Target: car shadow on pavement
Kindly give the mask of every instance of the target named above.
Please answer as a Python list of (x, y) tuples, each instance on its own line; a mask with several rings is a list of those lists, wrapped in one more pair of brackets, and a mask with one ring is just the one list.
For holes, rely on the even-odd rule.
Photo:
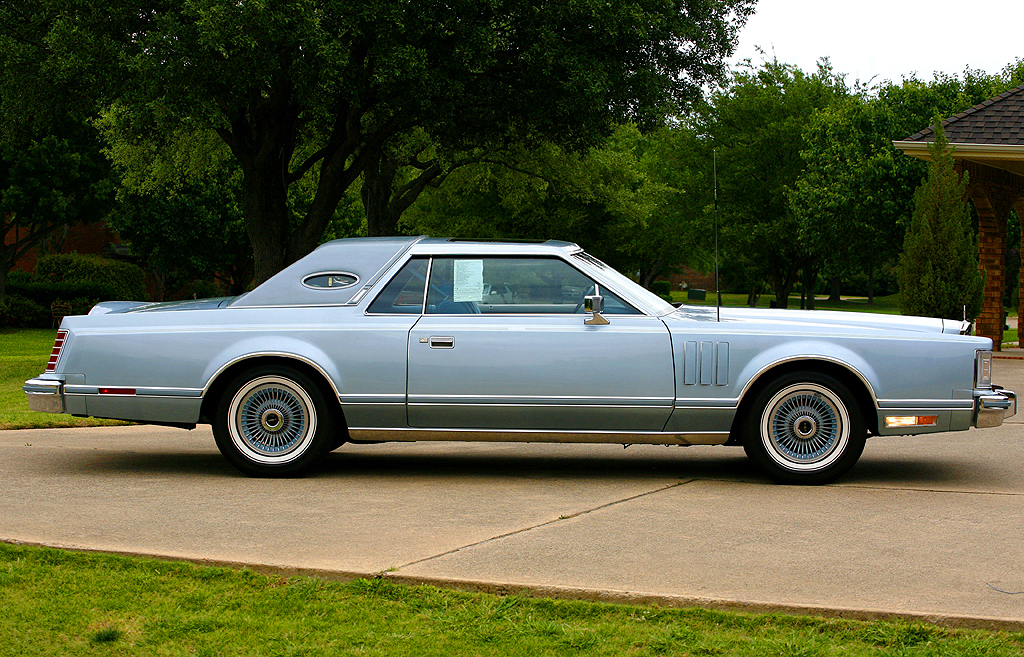
[(465, 454), (395, 454), (346, 453), (343, 449), (330, 455), (314, 475), (321, 477), (359, 475), (418, 477), (474, 477), (548, 479), (562, 478), (581, 479), (593, 478), (666, 479), (720, 479), (740, 481), (761, 478), (741, 451), (723, 451), (717, 455), (691, 459), (666, 453), (662, 456), (574, 455)]
[(837, 484), (910, 488), (946, 488), (950, 487), (963, 488), (989, 488), (994, 481), (1003, 478), (1002, 473), (996, 472), (982, 464), (975, 463), (967, 464), (955, 462), (933, 456), (923, 455), (919, 457), (881, 458), (863, 457), (850, 472), (839, 480)]
[[(622, 453), (580, 454), (578, 450), (571, 454), (549, 450), (544, 454), (518, 454), (513, 450), (500, 454), (481, 452), (459, 454), (421, 451), (406, 453), (393, 449), (380, 453), (369, 451), (348, 451), (343, 447), (327, 456), (308, 476), (319, 479), (358, 477), (451, 478), (612, 480), (621, 479), (729, 481), (739, 483), (767, 484), (771, 481), (758, 471), (738, 448), (699, 452), (677, 452), (637, 454)], [(966, 465), (923, 455), (917, 458), (864, 458), (834, 485), (911, 488), (988, 488), (1004, 474), (977, 463)], [(67, 474), (69, 470), (99, 474), (153, 474), (210, 477), (244, 477), (216, 452), (190, 453), (132, 451), (128, 452), (101, 451), (54, 460), (44, 469), (56, 474)]]

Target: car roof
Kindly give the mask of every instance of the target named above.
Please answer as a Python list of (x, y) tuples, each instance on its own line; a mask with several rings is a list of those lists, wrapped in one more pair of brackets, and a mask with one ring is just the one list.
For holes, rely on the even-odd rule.
[[(558, 241), (531, 241), (447, 238), (432, 238), (425, 236), (404, 237), (345, 238), (331, 241), (318, 246), (313, 252), (289, 266), (253, 290), (234, 299), (229, 305), (235, 307), (316, 305), (348, 303), (361, 290), (374, 284), (389, 267), (406, 254), (446, 256), (468, 255), (525, 256), (530, 255), (567, 256), (583, 250), (574, 243)], [(302, 283), (314, 274), (351, 274), (357, 279), (351, 286), (316, 289)]]
[(583, 250), (577, 245), (570, 242), (551, 240), (544, 241), (477, 238), (473, 239), (457, 238), (435, 238), (425, 237), (418, 240), (410, 249), (410, 253), (416, 255), (569, 255)]

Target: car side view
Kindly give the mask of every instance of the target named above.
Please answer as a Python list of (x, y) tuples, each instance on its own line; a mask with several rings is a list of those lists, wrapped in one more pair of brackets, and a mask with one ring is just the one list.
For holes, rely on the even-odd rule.
[(63, 319), (47, 370), (24, 385), (32, 409), (190, 428), (210, 422), (220, 451), (239, 470), (253, 476), (287, 476), (305, 473), (330, 451), (347, 442), (412, 441), (519, 441), (738, 446), (774, 481), (815, 485), (840, 478), (857, 462), (870, 435), (908, 435), (998, 426), (1016, 411), (1016, 394), (992, 385), (992, 341), (969, 335), (966, 321), (818, 311), (764, 310), (673, 306), (568, 242), (529, 243), (413, 237), (344, 239), (326, 243), (253, 290), (238, 297), (165, 303), (103, 302), (86, 314)]

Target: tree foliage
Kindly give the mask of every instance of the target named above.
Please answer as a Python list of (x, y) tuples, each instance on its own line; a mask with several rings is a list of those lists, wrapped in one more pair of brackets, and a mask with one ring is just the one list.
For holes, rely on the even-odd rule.
[[(614, 120), (656, 121), (671, 107), (691, 100), (719, 73), (753, 1), (628, 0), (565, 2), (506, 0), (411, 3), (397, 0), (288, 0), (274, 3), (197, 0), (185, 4), (120, 0), (61, 2), (46, 0), (28, 7), (4, 6), (0, 21), (8, 41), (17, 41), (38, 63), (38, 71), (68, 80), (77, 76), (103, 89), (129, 132), (214, 131), (227, 146), (243, 172), (241, 207), (260, 282), (314, 248), (346, 191), (367, 168), (378, 161), (388, 141), (419, 126), (451, 150), (538, 135), (569, 147), (581, 147), (608, 133)], [(313, 202), (300, 213), (289, 202), (289, 186), (308, 178), (316, 181)], [(24, 23), (35, 31), (26, 37)]]
[(926, 179), (914, 196), (914, 212), (907, 232), (899, 267), (900, 305), (902, 314), (958, 319), (977, 317), (982, 305), (984, 277), (978, 266), (978, 249), (966, 200), (967, 174), (959, 175), (955, 169), (952, 155), (941, 125), (941, 116), (934, 121), (935, 141), (928, 147), (930, 158)]
[(713, 95), (705, 120), (717, 151), (724, 254), (745, 277), (747, 285), (760, 285), (760, 280), (770, 280), (779, 307), (786, 307), (788, 298), (801, 270), (813, 256), (799, 238), (799, 223), (788, 199), (788, 191), (802, 174), (804, 164), (800, 154), (805, 147), (804, 127), (815, 111), (829, 106), (848, 93), (843, 80), (824, 62), (814, 74), (808, 75), (794, 67), (772, 60), (757, 68), (747, 66), (735, 72), (728, 85)]
[(0, 235), (5, 237), (0, 250), (0, 302), (5, 298), (7, 275), (20, 258), (58, 230), (71, 224), (97, 220), (107, 212), (113, 199), (113, 183), (110, 177), (109, 164), (102, 155), (96, 134), (88, 125), (77, 124), (61, 129), (62, 135), (46, 134), (16, 142), (0, 143)]

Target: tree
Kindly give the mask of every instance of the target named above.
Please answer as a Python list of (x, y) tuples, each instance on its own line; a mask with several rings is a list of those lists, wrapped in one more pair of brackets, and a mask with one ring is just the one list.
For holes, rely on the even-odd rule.
[[(75, 75), (101, 86), (125, 119), (119, 130), (214, 130), (243, 169), (241, 208), (253, 249), (258, 283), (315, 247), (347, 189), (370, 166), (378, 161), (387, 142), (419, 126), (453, 150), (506, 140), (509, 135), (546, 138), (577, 148), (608, 132), (612, 121), (629, 117), (647, 123), (663, 115), (667, 107), (696, 98), (702, 86), (719, 76), (738, 29), (752, 9), (752, 0), (709, 2), (629, 0), (572, 3), (512, 0), (410, 3), (396, 0), (289, 0), (276, 3), (197, 1), (182, 5), (124, 0), (65, 2), (49, 0), (26, 7), (4, 4), (0, 20), (8, 39), (38, 44), (40, 70), (71, 80)], [(313, 202), (301, 215), (289, 203), (289, 187), (307, 178), (316, 181)], [(45, 27), (42, 34), (25, 39), (25, 25)]]
[(802, 174), (804, 163), (800, 154), (805, 148), (804, 127), (814, 111), (835, 103), (847, 93), (842, 77), (833, 73), (826, 60), (813, 75), (808, 75), (795, 67), (771, 60), (756, 69), (749, 65), (735, 72), (728, 85), (714, 94), (704, 120), (718, 152), (719, 196), (724, 256), (753, 288), (749, 297), (756, 298), (762, 280), (770, 280), (779, 307), (785, 307), (802, 268), (812, 264), (813, 255), (798, 238), (799, 224), (788, 198), (788, 191)]
[(113, 199), (113, 186), (107, 161), (101, 153), (97, 136), (90, 126), (79, 124), (69, 126), (60, 131), (66, 136), (47, 134), (17, 143), (0, 143), (0, 235), (4, 236), (0, 252), (0, 303), (5, 299), (7, 275), (21, 257), (56, 231), (71, 224), (98, 220), (107, 212)]
[(804, 131), (805, 147), (801, 154), (806, 167), (789, 192), (789, 201), (799, 223), (799, 238), (820, 265), (825, 276), (834, 281), (858, 271), (867, 272), (869, 303), (873, 302), (873, 279), (880, 266), (896, 257), (903, 242), (903, 221), (910, 213), (911, 191), (919, 181), (916, 166), (910, 166), (892, 145), (892, 139), (906, 136), (893, 134), (893, 117), (887, 104), (859, 93), (816, 112), (810, 119)]
[(133, 253), (142, 258), (157, 284), (157, 301), (163, 301), (167, 295), (196, 279), (211, 280), (222, 277), (230, 295), (242, 294), (252, 278), (251, 248), (246, 238), (237, 201), (237, 186), (229, 179), (220, 180), (212, 179), (203, 184), (191, 183), (175, 191), (142, 195), (123, 192), (119, 203), (108, 219), (110, 224), (130, 246)]
[(984, 276), (979, 267), (978, 249), (966, 200), (967, 174), (958, 175), (941, 124), (941, 116), (934, 119), (935, 141), (928, 147), (930, 158), (927, 177), (914, 196), (914, 212), (906, 237), (899, 267), (900, 305), (903, 314), (946, 318), (950, 319), (975, 318), (980, 311), (983, 297)]
[(407, 232), (480, 237), (560, 239), (579, 243), (591, 253), (623, 271), (633, 272), (644, 286), (680, 265), (700, 263), (708, 251), (707, 207), (711, 199), (707, 177), (710, 164), (695, 132), (687, 127), (665, 128), (645, 135), (632, 123), (618, 126), (605, 142), (583, 154), (573, 153), (548, 142), (528, 147), (523, 145), (484, 155), (451, 173), (446, 185), (439, 189), (430, 188), (402, 221)]

